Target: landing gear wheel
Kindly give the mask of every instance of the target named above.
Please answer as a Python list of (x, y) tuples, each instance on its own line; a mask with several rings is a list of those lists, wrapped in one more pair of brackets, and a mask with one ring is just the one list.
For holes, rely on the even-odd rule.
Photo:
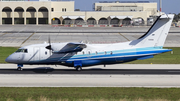
[(22, 71), (22, 68), (20, 67), (17, 68), (18, 71)]
[(76, 71), (81, 71), (82, 69), (82, 67), (78, 66), (77, 68), (76, 66)]

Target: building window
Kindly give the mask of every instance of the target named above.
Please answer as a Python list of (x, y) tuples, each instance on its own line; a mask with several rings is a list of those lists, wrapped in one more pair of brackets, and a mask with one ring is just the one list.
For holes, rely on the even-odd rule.
[(54, 10), (54, 8), (51, 8), (52, 13)]
[(66, 8), (62, 8), (62, 12), (66, 12)]

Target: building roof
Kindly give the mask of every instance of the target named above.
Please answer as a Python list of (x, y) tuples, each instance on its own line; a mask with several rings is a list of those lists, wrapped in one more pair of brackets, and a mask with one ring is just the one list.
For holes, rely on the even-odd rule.
[(148, 1), (99, 1), (99, 3), (151, 3)]

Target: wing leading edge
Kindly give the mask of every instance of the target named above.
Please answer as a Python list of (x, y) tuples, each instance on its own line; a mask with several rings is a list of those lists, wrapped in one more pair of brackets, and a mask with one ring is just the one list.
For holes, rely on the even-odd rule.
[[(54, 50), (52, 49), (54, 53), (66, 53), (79, 52), (83, 50), (83, 49), (87, 47), (86, 44), (80, 43), (67, 43), (66, 45), (59, 50)], [(58, 47), (57, 45), (56, 47)]]

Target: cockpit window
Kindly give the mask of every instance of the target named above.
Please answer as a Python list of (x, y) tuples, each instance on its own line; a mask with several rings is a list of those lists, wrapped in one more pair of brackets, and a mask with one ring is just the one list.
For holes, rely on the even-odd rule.
[(27, 49), (24, 49), (24, 53), (28, 53)]
[(22, 50), (23, 49), (19, 49), (15, 52), (21, 52)]
[(17, 53), (21, 53), (19, 52), (24, 53), (28, 53), (28, 50), (26, 49), (19, 49), (15, 52)]

